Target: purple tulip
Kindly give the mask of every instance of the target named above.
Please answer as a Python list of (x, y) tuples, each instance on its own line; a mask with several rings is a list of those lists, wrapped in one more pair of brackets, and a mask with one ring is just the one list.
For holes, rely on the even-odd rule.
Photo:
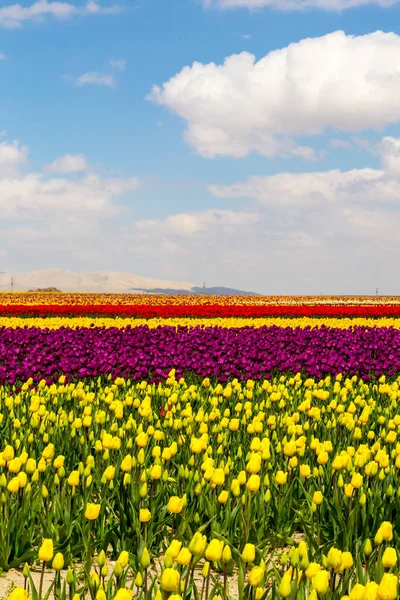
[(344, 330), (322, 326), (318, 329), (282, 328), (275, 326), (256, 329), (249, 327), (228, 329), (215, 327), (196, 328), (161, 326), (155, 329), (142, 326), (136, 328), (79, 328), (74, 330), (64, 327), (57, 330), (30, 328), (0, 328), (0, 381), (12, 384), (32, 377), (35, 382), (43, 379), (55, 381), (59, 375), (64, 374), (70, 379), (94, 377), (106, 375), (130, 377), (134, 380), (147, 379), (158, 381), (165, 378), (171, 368), (176, 368), (177, 376), (215, 377), (224, 382), (234, 377), (242, 379), (265, 379), (275, 372), (304, 372), (310, 376), (319, 378), (329, 374), (359, 375), (365, 378), (385, 373), (400, 374), (400, 331), (392, 328), (356, 327)]

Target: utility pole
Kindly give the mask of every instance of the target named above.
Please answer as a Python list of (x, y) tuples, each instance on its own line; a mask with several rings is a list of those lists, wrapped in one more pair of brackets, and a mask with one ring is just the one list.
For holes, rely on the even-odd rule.
[(203, 285), (203, 289), (207, 288), (206, 287), (206, 283), (204, 281)]
[(376, 287), (376, 294), (378, 297), (378, 287)]
[(15, 291), (14, 290), (14, 279), (15, 278), (11, 277), (11, 292)]

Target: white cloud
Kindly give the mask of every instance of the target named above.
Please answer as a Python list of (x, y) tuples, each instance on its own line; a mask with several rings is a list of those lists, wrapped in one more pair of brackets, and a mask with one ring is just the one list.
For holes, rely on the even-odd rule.
[(246, 181), (230, 185), (209, 185), (209, 191), (219, 198), (251, 198), (264, 205), (279, 206), (297, 206), (333, 203), (350, 200), (354, 201), (357, 194), (366, 200), (371, 196), (375, 198), (377, 185), (386, 199), (392, 199), (394, 193), (398, 192), (400, 200), (400, 182), (396, 182), (394, 191), (392, 185), (388, 185), (388, 179), (383, 171), (375, 169), (361, 169), (343, 172), (336, 170), (322, 172), (300, 173), (280, 173), (272, 176), (262, 177), (252, 177)]
[(49, 165), (47, 166), (47, 170), (51, 172), (60, 173), (65, 173), (63, 174), (79, 172), (86, 170), (88, 166), (85, 156), (83, 154), (73, 155), (66, 154), (58, 158)]
[(0, 61), (4, 61), (9, 60), (9, 57), (5, 54), (1, 52), (0, 53)]
[(215, 202), (225, 205), (231, 198), (237, 208), (194, 211), (169, 216), (161, 220), (141, 220), (136, 224), (134, 237), (140, 249), (140, 256), (145, 256), (149, 264), (159, 264), (165, 276), (200, 281), (206, 280), (208, 285), (222, 285), (270, 293), (338, 293), (374, 293), (377, 284), (382, 293), (400, 293), (400, 284), (393, 276), (400, 247), (400, 172), (393, 168), (389, 156), (396, 157), (400, 144), (400, 140), (384, 138), (379, 146), (382, 168), (355, 169), (343, 172), (336, 170), (306, 173), (282, 173), (267, 177), (255, 177), (229, 186), (213, 185), (208, 189), (216, 198)]
[(392, 137), (383, 137), (379, 150), (380, 154), (382, 158), (383, 167), (386, 173), (395, 176), (400, 176), (400, 140)]
[(177, 114), (187, 122), (185, 140), (206, 158), (221, 155), (243, 157), (253, 151), (267, 156), (304, 154), (305, 159), (312, 156), (312, 150), (294, 141), (296, 137), (318, 135), (330, 129), (356, 132), (380, 127), (400, 121), (400, 104), (396, 101), (400, 93), (400, 35), (378, 32), (362, 36), (352, 36), (338, 31), (322, 37), (306, 39), (270, 53), (257, 62), (254, 55), (246, 52), (228, 57), (222, 65), (194, 63), (191, 67), (187, 66), (160, 87), (154, 86), (149, 98)]
[(204, 0), (204, 6), (209, 7), (214, 6), (221, 9), (246, 8), (251, 9), (258, 9), (268, 7), (278, 10), (289, 11), (299, 11), (312, 8), (321, 9), (331, 11), (341, 11), (358, 7), (372, 5), (376, 5), (382, 7), (389, 7), (394, 5), (400, 0)]
[[(306, 173), (281, 173), (267, 177), (255, 177), (226, 186), (210, 185), (212, 208), (204, 210), (184, 210), (161, 219), (137, 218), (128, 200), (136, 195), (141, 183), (140, 179), (123, 177), (105, 178), (88, 170), (70, 177), (29, 170), (27, 150), (17, 143), (0, 146), (3, 163), (0, 167), (0, 251), (3, 255), (1, 271), (26, 271), (54, 266), (79, 270), (99, 270), (128, 271), (160, 279), (205, 282), (207, 286), (221, 285), (270, 293), (374, 293), (376, 285), (384, 293), (400, 293), (400, 283), (394, 278), (400, 246), (400, 174), (397, 170), (396, 158), (400, 144), (399, 139), (386, 137), (377, 146), (382, 164), (381, 168), (354, 169), (343, 172), (336, 170)], [(176, 193), (186, 200), (186, 186), (177, 186)]]
[(91, 85), (111, 87), (112, 88), (116, 86), (116, 82), (115, 78), (112, 74), (108, 74), (99, 72), (86, 72), (78, 77), (76, 80), (77, 86)]
[(208, 190), (217, 198), (248, 198), (261, 205), (290, 212), (301, 208), (319, 210), (323, 215), (332, 212), (348, 216), (363, 209), (367, 215), (372, 210), (384, 210), (388, 214), (400, 211), (400, 139), (385, 136), (377, 147), (381, 163), (381, 169), (364, 168), (345, 171), (335, 170), (304, 173), (280, 173), (270, 176), (251, 177), (247, 180), (229, 185), (209, 185)]
[(19, 169), (20, 165), (24, 163), (28, 155), (28, 148), (25, 146), (21, 146), (19, 142), (15, 141), (11, 143), (4, 141), (0, 143), (0, 176), (3, 176), (12, 174)]
[(180, 237), (187, 237), (191, 238), (198, 234), (208, 234), (212, 231), (219, 231), (222, 227), (225, 231), (234, 231), (244, 226), (257, 222), (258, 218), (258, 213), (243, 212), (228, 210), (223, 210), (211, 209), (203, 211), (196, 211), (189, 213), (182, 213), (169, 216), (163, 220), (154, 220), (150, 219), (140, 220), (136, 223), (136, 227), (139, 231), (155, 233), (156, 231), (163, 235), (168, 234)]
[(43, 172), (26, 171), (26, 168), (22, 169), (28, 155), (28, 149), (17, 142), (1, 142), (0, 147), (0, 222), (4, 223), (8, 219), (34, 220), (39, 219), (61, 219), (61, 224), (64, 218), (79, 219), (84, 215), (91, 215), (97, 218), (105, 218), (125, 210), (124, 206), (114, 202), (116, 198), (140, 187), (141, 183), (138, 178), (104, 178), (92, 172), (71, 179), (55, 176), (48, 173), (77, 173), (88, 168), (84, 155), (66, 155), (58, 158)]
[(141, 186), (138, 178), (118, 179), (106, 179), (94, 174), (89, 174), (76, 181), (63, 178), (48, 178), (40, 173), (28, 173), (30, 174), (12, 178), (0, 178), (0, 211), (1, 219), (12, 218), (28, 219), (62, 217), (69, 215), (73, 218), (82, 218), (82, 216), (91, 214), (103, 218), (112, 216), (124, 208), (114, 204), (114, 199)]
[(400, 139), (385, 136), (379, 146), (379, 150), (382, 169), (374, 169), (368, 168), (343, 171), (336, 170), (306, 173), (282, 173), (265, 177), (252, 177), (244, 181), (229, 185), (212, 185), (207, 188), (217, 198), (248, 198), (279, 216), (281, 225), (298, 228), (301, 222), (312, 231), (305, 231), (299, 236), (297, 232), (294, 236), (288, 230), (285, 239), (308, 244), (309, 239), (315, 240), (315, 234), (319, 231), (333, 235), (345, 234), (351, 238), (364, 237), (368, 242), (370, 233), (374, 233), (374, 239), (395, 241), (400, 240), (397, 229), (400, 225)]
[(126, 66), (127, 62), (125, 59), (109, 59), (107, 64), (112, 68), (121, 72), (125, 71)]
[(85, 4), (77, 5), (62, 1), (38, 0), (29, 6), (23, 6), (20, 4), (9, 4), (0, 8), (0, 27), (10, 29), (19, 28), (29, 21), (36, 21), (51, 17), (58, 19), (68, 19), (76, 16), (101, 15), (121, 12), (121, 8), (117, 5), (102, 7), (99, 3), (92, 0), (88, 0)]

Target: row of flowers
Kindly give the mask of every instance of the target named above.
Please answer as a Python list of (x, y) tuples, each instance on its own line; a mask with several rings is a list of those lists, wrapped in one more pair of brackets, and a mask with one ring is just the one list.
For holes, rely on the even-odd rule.
[(243, 295), (175, 294), (169, 294), (101, 293), (77, 293), (65, 292), (61, 293), (47, 292), (0, 292), (0, 305), (23, 305), (27, 306), (42, 305), (115, 305), (144, 305), (155, 306), (168, 304), (169, 305), (185, 306), (189, 305), (198, 306), (216, 305), (223, 306), (254, 305), (354, 305), (382, 305), (399, 304), (399, 296), (279, 296)]
[(269, 317), (263, 318), (198, 318), (194, 317), (180, 318), (151, 318), (147, 319), (141, 318), (117, 317), (67, 317), (63, 316), (49, 317), (0, 317), (0, 328), (30, 328), (51, 329), (68, 328), (72, 329), (83, 328), (132, 328), (146, 326), (151, 329), (166, 326), (177, 328), (185, 327), (189, 329), (198, 328), (241, 328), (245, 327), (258, 328), (264, 327), (297, 328), (321, 328), (350, 329), (357, 327), (381, 328), (382, 327), (400, 329), (400, 318), (378, 318), (374, 319), (362, 318), (312, 318), (308, 317), (298, 318)]
[[(77, 600), (88, 595), (95, 600), (131, 600), (135, 597), (145, 600), (222, 599), (253, 600), (279, 599), (314, 600), (329, 596), (333, 600), (395, 600), (398, 592), (397, 558), (396, 549), (388, 545), (383, 549), (373, 549), (369, 540), (364, 545), (363, 551), (354, 557), (350, 551), (343, 552), (332, 546), (317, 563), (312, 554), (313, 550), (303, 541), (286, 552), (267, 555), (258, 551), (254, 544), (247, 543), (241, 552), (227, 544), (219, 536), (208, 541), (206, 536), (197, 531), (186, 546), (176, 537), (167, 548), (163, 560), (152, 558), (145, 544), (136, 557), (123, 549), (114, 565), (110, 567), (104, 550), (94, 558), (88, 553), (85, 567), (80, 569), (70, 567), (60, 575), (64, 565), (64, 555), (60, 552), (55, 553), (52, 538), (44, 539), (37, 553), (37, 558), (42, 567), (39, 583), (35, 585), (29, 564), (25, 564), (23, 571), (24, 587), (15, 587), (6, 600), (28, 600), (30, 593), (35, 600), (47, 599), (52, 592), (55, 600), (66, 600), (68, 588), (70, 600)], [(46, 564), (51, 565), (53, 577), (44, 597), (42, 589)], [(391, 534), (391, 523), (383, 522), (376, 536), (385, 534), (387, 541)], [(87, 507), (85, 516), (93, 520), (99, 506), (92, 504)], [(238, 574), (233, 585), (229, 577), (235, 568)]]
[(168, 303), (159, 305), (153, 304), (134, 304), (130, 305), (98, 304), (27, 305), (23, 304), (0, 305), (0, 317), (11, 316), (35, 317), (58, 316), (103, 316), (149, 318), (179, 318), (186, 317), (209, 318), (261, 318), (265, 317), (290, 318), (308, 317), (315, 318), (319, 317), (338, 318), (400, 318), (400, 305), (379, 304), (370, 306), (358, 305), (261, 305), (188, 304), (184, 305)]
[[(207, 379), (195, 384), (178, 377), (173, 369), (163, 383), (133, 382), (123, 378), (69, 382), (64, 375), (50, 387), (43, 379), (34, 389), (32, 377), (18, 391), (9, 386), (0, 387), (0, 566), (4, 571), (11, 567), (24, 568), (25, 585), (34, 600), (43, 598), (43, 576), (46, 563), (55, 570), (52, 592), (62, 600), (91, 596), (95, 600), (130, 600), (133, 593), (144, 600), (190, 600), (236, 597), (240, 600), (295, 599), (396, 600), (399, 569), (400, 529), (397, 513), (400, 490), (400, 379), (383, 377), (369, 385), (357, 377), (329, 376), (321, 380), (280, 375), (270, 381), (214, 383)], [(41, 561), (42, 574), (38, 590), (32, 581), (30, 564)], [(25, 600), (27, 589), (15, 592), (11, 600)], [(65, 566), (69, 567), (63, 582), (58, 574)], [(117, 561), (112, 567), (106, 557)]]
[(171, 368), (176, 367), (179, 377), (184, 375), (219, 378), (222, 382), (236, 377), (240, 379), (269, 377), (275, 372), (304, 372), (317, 377), (341, 372), (352, 375), (358, 374), (366, 378), (372, 375), (400, 373), (400, 330), (391, 328), (357, 327), (350, 329), (337, 329), (325, 327), (314, 329), (267, 327), (254, 328), (172, 327), (165, 326), (152, 329), (146, 326), (132, 328), (62, 328), (53, 330), (34, 328), (0, 328), (0, 381), (12, 383), (32, 377), (37, 381), (44, 377), (49, 381), (61, 373), (80, 378), (111, 375), (131, 377), (136, 380), (151, 378), (156, 381), (166, 377)]

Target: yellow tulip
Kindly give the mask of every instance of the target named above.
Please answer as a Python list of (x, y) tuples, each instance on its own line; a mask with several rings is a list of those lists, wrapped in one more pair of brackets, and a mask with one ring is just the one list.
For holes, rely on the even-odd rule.
[(174, 560), (175, 560), (178, 555), (180, 551), (182, 546), (182, 542), (176, 539), (173, 539), (167, 551), (171, 556)]
[(133, 595), (133, 591), (129, 589), (125, 588), (120, 588), (114, 597), (114, 600), (132, 600)]
[(206, 546), (206, 536), (198, 532), (196, 532), (192, 538), (191, 542), (190, 542), (188, 547), (190, 552), (195, 556), (202, 554), (205, 550)]
[(167, 568), (162, 572), (161, 579), (161, 586), (164, 591), (169, 592), (174, 592), (178, 590), (180, 581), (180, 575), (178, 571), (172, 568)]
[(228, 491), (224, 490), (222, 490), (218, 496), (218, 502), (221, 504), (226, 504), (228, 500), (229, 496), (229, 495)]
[(309, 465), (302, 464), (301, 466), (300, 464), (300, 475), (304, 478), (306, 479), (310, 477), (311, 473), (311, 469), (309, 466)]
[(139, 512), (139, 518), (140, 522), (146, 523), (146, 522), (150, 521), (151, 517), (152, 516), (150, 511), (146, 508), (147, 509), (140, 509)]
[(264, 577), (264, 569), (258, 566), (254, 566), (248, 575), (249, 583), (252, 587), (258, 587), (261, 583)]
[(350, 600), (362, 600), (364, 599), (365, 589), (364, 585), (357, 583), (352, 588), (349, 596)]
[(115, 467), (112, 465), (108, 465), (103, 474), (103, 476), (107, 481), (111, 481), (114, 479), (115, 473)]
[(189, 565), (192, 559), (192, 555), (189, 549), (187, 548), (181, 548), (181, 549), (177, 557), (176, 556), (176, 561), (179, 565), (184, 566), (185, 566)]
[(380, 583), (377, 590), (377, 597), (381, 600), (396, 600), (397, 596), (398, 580), (397, 575), (389, 573), (384, 573)]
[(174, 514), (178, 514), (182, 512), (183, 506), (183, 499), (182, 499), (177, 496), (172, 496), (169, 500), (167, 508), (170, 513)]
[(52, 539), (44, 539), (38, 553), (39, 560), (44, 562), (48, 562), (53, 559), (54, 552)]
[(255, 474), (252, 474), (249, 478), (246, 484), (246, 488), (250, 491), (254, 492), (258, 491), (258, 490), (260, 486), (260, 479), (259, 475)]
[(132, 460), (132, 456), (129, 454), (125, 456), (121, 463), (121, 470), (125, 472), (128, 472), (132, 470), (133, 465)]
[(275, 482), (279, 485), (283, 485), (286, 484), (287, 478), (287, 473), (282, 472), (284, 471), (279, 470), (276, 474), (275, 478)]
[(15, 587), (7, 597), (7, 600), (27, 600), (29, 596), (28, 591), (20, 587)]
[(318, 506), (319, 505), (323, 502), (323, 496), (321, 492), (319, 491), (315, 491), (312, 499), (313, 503)]
[(221, 560), (224, 546), (224, 542), (216, 539), (211, 540), (206, 549), (205, 553), (207, 560), (212, 562), (216, 562)]
[(290, 596), (292, 591), (291, 582), (291, 577), (289, 572), (287, 572), (282, 578), (279, 587), (279, 593), (282, 598), (286, 598)]
[(12, 478), (9, 483), (8, 482), (7, 488), (9, 492), (14, 493), (18, 492), (20, 488), (20, 480), (18, 476), (17, 476), (13, 478)]
[(248, 543), (247, 543), (244, 548), (241, 555), (242, 560), (246, 563), (250, 563), (254, 562), (255, 558), (255, 548), (254, 544)]
[(397, 563), (397, 553), (395, 549), (391, 547), (387, 547), (384, 552), (382, 558), (382, 563), (385, 568), (390, 568), (394, 567)]
[(339, 550), (335, 548), (331, 548), (328, 553), (327, 558), (327, 563), (330, 568), (335, 569), (339, 567), (341, 565), (342, 561), (342, 552)]
[(314, 576), (312, 580), (312, 586), (320, 596), (327, 591), (329, 584), (329, 573), (326, 571), (321, 569), (321, 570), (317, 572)]
[(391, 541), (393, 538), (393, 527), (391, 523), (386, 521), (382, 523), (379, 529), (382, 535), (383, 540), (387, 541)]
[(147, 547), (145, 547), (142, 552), (141, 556), (140, 557), (140, 564), (143, 569), (147, 569), (150, 565), (151, 564), (151, 560), (150, 555), (147, 549)]
[(230, 547), (227, 545), (225, 545), (222, 555), (222, 560), (224, 564), (228, 564), (232, 559), (232, 553)]
[(80, 479), (79, 471), (76, 470), (71, 472), (68, 478), (68, 484), (72, 487), (77, 487), (79, 484), (79, 477)]
[(129, 554), (127, 551), (123, 550), (120, 554), (118, 558), (118, 561), (123, 569), (128, 565), (129, 559)]
[(52, 566), (52, 568), (57, 571), (61, 571), (63, 569), (64, 563), (64, 558), (62, 554), (63, 553), (57, 552), (53, 559)]
[(161, 478), (162, 474), (162, 469), (160, 465), (153, 465), (150, 470), (150, 472), (149, 474), (151, 479), (155, 480), (159, 480)]
[(353, 565), (353, 558), (350, 552), (347, 551), (342, 553), (342, 561), (340, 567), (340, 572), (342, 572), (347, 569), (351, 568)]
[(86, 507), (85, 514), (85, 518), (89, 520), (94, 520), (98, 518), (101, 506), (99, 505), (101, 504), (88, 503)]
[(377, 595), (378, 585), (376, 582), (372, 581), (373, 582), (367, 582), (365, 586), (363, 598), (363, 600), (375, 600), (377, 599)]
[(225, 481), (225, 474), (223, 469), (215, 469), (212, 475), (211, 480), (212, 483), (217, 486), (223, 485)]

